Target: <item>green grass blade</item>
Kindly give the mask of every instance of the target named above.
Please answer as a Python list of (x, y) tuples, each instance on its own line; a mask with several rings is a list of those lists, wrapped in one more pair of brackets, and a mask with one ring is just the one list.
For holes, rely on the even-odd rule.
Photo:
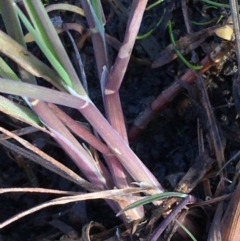
[(161, 3), (165, 1), (163, 0), (157, 0), (157, 1), (153, 3), (146, 8), (146, 10), (149, 10)]
[(199, 65), (193, 65), (185, 59), (181, 52), (177, 49), (177, 45), (173, 35), (172, 28), (172, 24), (170, 20), (168, 23), (168, 25), (169, 33), (171, 41), (175, 49), (176, 53), (178, 56), (187, 67), (193, 70), (199, 70), (203, 67)]
[[(24, 106), (15, 103), (1, 96), (0, 97), (0, 111), (4, 112), (4, 113), (24, 122), (32, 126), (39, 128), (43, 126), (40, 120), (36, 114), (30, 109)], [(14, 72), (6, 63), (1, 57), (0, 59), (0, 76), (14, 80), (20, 81), (18, 77)], [(28, 104), (28, 102), (27, 98), (22, 98), (27, 102)]]
[(15, 80), (19, 80), (18, 76), (14, 73), (7, 63), (0, 57), (0, 76), (4, 78)]
[(165, 7), (164, 10), (164, 11), (161, 17), (158, 22), (157, 21), (156, 27), (153, 28), (146, 33), (142, 35), (138, 35), (136, 39), (138, 39), (138, 40), (146, 38), (150, 36), (153, 32), (161, 23), (165, 15), (166, 9)]
[[(33, 19), (32, 19), (35, 28), (40, 34), (45, 36), (44, 41), (47, 44), (49, 49), (51, 48), (52, 52), (61, 64), (62, 66), (68, 74), (72, 84), (73, 89), (78, 93), (82, 95), (86, 95), (80, 81), (74, 68), (68, 56), (62, 43), (59, 38), (57, 33), (60, 28), (54, 27), (51, 20), (48, 15), (47, 12), (61, 9), (66, 11), (70, 11), (82, 15), (84, 14), (83, 10), (79, 7), (68, 4), (53, 4), (45, 8), (41, 2), (37, 0), (32, 0), (30, 4), (27, 0), (25, 3), (29, 12)], [(30, 33), (27, 35), (32, 37)]]
[(104, 25), (103, 21), (102, 12), (101, 4), (99, 0), (90, 0), (92, 7), (93, 8), (96, 15), (98, 19), (98, 20), (102, 26)]
[(19, 44), (13, 39), (8, 35), (0, 30), (0, 52), (7, 56), (23, 68), (33, 75), (44, 79), (53, 85), (58, 89), (59, 89), (63, 91), (67, 90), (63, 87), (65, 85), (64, 81), (61, 78), (55, 71), (51, 69), (28, 51), (27, 52), (26, 48)]
[(229, 8), (231, 7), (227, 4), (219, 3), (214, 1), (208, 0), (199, 0), (199, 1), (207, 3), (213, 6), (219, 7), (222, 8)]
[(181, 224), (182, 223), (177, 220), (175, 220), (180, 227), (186, 232), (193, 241), (197, 241), (197, 240), (193, 235), (185, 226)]
[[(100, 4), (94, 3), (96, 1), (97, 2), (100, 0), (93, 0), (93, 5), (91, 4), (92, 0), (87, 0), (87, 2), (88, 2), (91, 13), (94, 20), (95, 26), (95, 31), (99, 32), (102, 38), (104, 39), (105, 38), (104, 31), (105, 33), (104, 28), (104, 27), (101, 15), (101, 12), (99, 8), (100, 8), (99, 5)], [(92, 31), (94, 31), (93, 29)]]
[(157, 200), (164, 199), (172, 197), (176, 197), (183, 198), (187, 197), (187, 194), (185, 194), (177, 192), (163, 192), (165, 193), (161, 193), (155, 194), (151, 196), (146, 197), (140, 200), (135, 202), (128, 206), (124, 209), (120, 211), (117, 215), (118, 216), (124, 212), (128, 210), (139, 206), (142, 205), (153, 202)]
[(2, 16), (3, 20), (7, 33), (17, 41), (20, 42), (22, 41), (22, 37), (23, 35), (19, 19), (17, 15), (12, 6), (12, 0), (3, 0), (5, 1), (0, 1), (0, 9), (4, 11), (2, 11)]
[[(43, 25), (43, 24), (37, 14), (32, 0), (25, 0), (24, 4), (26, 8), (32, 22), (33, 26), (35, 30), (38, 35), (38, 38), (41, 38), (41, 42), (43, 42), (46, 47), (58, 61), (59, 63), (60, 61), (56, 52), (51, 43), (47, 33), (44, 28)], [(54, 31), (55, 31), (53, 27), (51, 30)], [(24, 23), (25, 25), (25, 22)]]
[(108, 53), (104, 26), (103, 20), (104, 18), (102, 8), (99, 0), (99, 4), (94, 3), (95, 10), (93, 7), (90, 0), (82, 1), (82, 5), (85, 12), (89, 27), (92, 33), (92, 37), (95, 55), (96, 60), (97, 64), (98, 72), (99, 79), (101, 79), (102, 71), (103, 66), (109, 67)]
[(37, 115), (29, 108), (25, 106), (15, 103), (2, 96), (0, 96), (0, 111), (19, 120), (24, 122), (39, 129), (43, 129), (43, 126)]
[(48, 48), (47, 46), (40, 35), (38, 33), (33, 27), (29, 21), (18, 7), (16, 4), (16, 10), (20, 18), (23, 22), (25, 26), (31, 34), (33, 37), (35, 41), (41, 49), (51, 63), (68, 86), (71, 87), (72, 87), (72, 83), (67, 73), (60, 63), (59, 62)]
[[(42, 38), (44, 43), (58, 62), (62, 65), (61, 69), (55, 67), (55, 68), (63, 78), (68, 87), (73, 88), (78, 94), (87, 96), (84, 90), (73, 66), (64, 48), (62, 43), (59, 38), (53, 25), (41, 1), (37, 0), (25, 0), (25, 4), (30, 15), (35, 29)], [(44, 52), (45, 55), (47, 56), (48, 53)], [(64, 78), (65, 72), (67, 74)], [(52, 63), (52, 60), (49, 61)]]
[[(4, 0), (6, 1), (1, 1), (0, 7), (4, 10), (2, 15), (4, 23), (7, 33), (16, 41), (25, 48), (26, 48), (26, 42), (25, 44), (22, 28), (19, 18), (14, 8), (12, 0)], [(21, 77), (22, 81), (35, 84), (37, 83), (35, 77), (19, 65), (18, 66), (19, 74)], [(12, 51), (15, 56), (16, 52)], [(7, 42), (7, 46), (9, 46), (9, 42)]]

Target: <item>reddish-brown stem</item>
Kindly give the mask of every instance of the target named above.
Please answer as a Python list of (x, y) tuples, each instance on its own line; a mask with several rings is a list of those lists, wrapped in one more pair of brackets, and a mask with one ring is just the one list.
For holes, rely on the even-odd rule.
[[(197, 78), (193, 70), (189, 69), (181, 78), (180, 81), (175, 81), (172, 85), (162, 92), (144, 111), (140, 113), (138, 117), (134, 121), (134, 123), (130, 129), (128, 134), (129, 140), (133, 140), (137, 138), (142, 132), (146, 127), (149, 122), (154, 118), (157, 113), (165, 108), (177, 95), (182, 89), (181, 83), (192, 84)], [(233, 46), (230, 42), (224, 42), (213, 50), (208, 57), (207, 55), (200, 63), (203, 67), (200, 71), (203, 73), (213, 66), (222, 61), (222, 60), (225, 55)]]
[(98, 139), (84, 127), (81, 124), (74, 120), (68, 115), (58, 107), (52, 103), (48, 103), (48, 105), (59, 119), (74, 133), (77, 135), (92, 146), (103, 154), (106, 155), (113, 155), (110, 149), (103, 143)]
[[(114, 179), (115, 185), (119, 188), (125, 187), (127, 184), (125, 177), (121, 169), (119, 170), (118, 160), (114, 155), (110, 149), (103, 143), (93, 135), (85, 128), (74, 120), (59, 108), (55, 105), (52, 103), (48, 103), (48, 105), (52, 110), (57, 117), (73, 132), (102, 153), (104, 156), (112, 174), (112, 178)], [(109, 174), (104, 172), (104, 176), (108, 178)], [(118, 183), (116, 179), (120, 179)]]
[(128, 140), (121, 104), (119, 94), (119, 90), (124, 76), (131, 56), (132, 51), (140, 26), (144, 12), (147, 2), (147, 0), (138, 1), (134, 0), (132, 3), (130, 12), (127, 26), (124, 38), (122, 45), (119, 50), (118, 55), (114, 64), (110, 72), (108, 80), (104, 88), (104, 97), (105, 107), (108, 119), (111, 124), (115, 129), (122, 137), (128, 144)]
[[(117, 58), (109, 76), (108, 75), (109, 70), (106, 47), (105, 36), (104, 39), (96, 29), (93, 17), (90, 11), (89, 6), (85, 0), (82, 0), (82, 5), (86, 14), (87, 20), (90, 28), (95, 29), (95, 32), (92, 32), (92, 38), (97, 65), (99, 78), (101, 81), (102, 92), (106, 114), (108, 121), (111, 125), (122, 138), (127, 146), (128, 144), (127, 132), (126, 130), (119, 94), (119, 89), (128, 64), (142, 18), (147, 2), (147, 0), (137, 1), (139, 0), (134, 0), (132, 3), (128, 24), (123, 43), (120, 48)], [(118, 159), (121, 159), (122, 152), (115, 149), (114, 153), (117, 150), (118, 155), (114, 156), (105, 156), (105, 158), (117, 187), (128, 187), (128, 183), (129, 173), (125, 172), (123, 165), (128, 171), (128, 169), (124, 163), (120, 163)], [(129, 214), (128, 216), (134, 219), (139, 219), (142, 214), (142, 210), (138, 209), (137, 216), (133, 214)], [(151, 175), (148, 171), (144, 171), (148, 178), (152, 179)], [(131, 166), (134, 166), (134, 159), (128, 158), (133, 162)], [(156, 180), (152, 180), (158, 185), (159, 185)], [(109, 138), (113, 136), (110, 134)]]
[(106, 51), (106, 44), (104, 38), (103, 38), (95, 25), (94, 16), (93, 18), (92, 13), (88, 1), (84, 0), (82, 0), (81, 2), (84, 10), (89, 27), (89, 28), (94, 31), (91, 31), (91, 35), (93, 43), (94, 52), (97, 65), (97, 69), (99, 78), (100, 79), (102, 72), (103, 66), (105, 66), (109, 69), (108, 57)]

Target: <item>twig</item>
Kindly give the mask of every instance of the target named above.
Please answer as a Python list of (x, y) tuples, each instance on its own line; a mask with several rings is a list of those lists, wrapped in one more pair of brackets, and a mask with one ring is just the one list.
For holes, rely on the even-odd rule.
[[(202, 75), (203, 74), (199, 73), (198, 83), (202, 96), (202, 101), (204, 109), (206, 112), (206, 116), (207, 116), (209, 132), (211, 140), (212, 141), (214, 150), (218, 164), (218, 167), (220, 171), (220, 175), (221, 179), (222, 180), (224, 176), (223, 175), (222, 167), (225, 162), (224, 152), (224, 148), (221, 136), (214, 116), (207, 92), (203, 80)], [(220, 187), (222, 191), (224, 187), (224, 182), (220, 182), (223, 184)]]
[(189, 16), (187, 7), (186, 2), (186, 0), (181, 0), (182, 10), (185, 23), (188, 34), (190, 34), (192, 32), (190, 20), (189, 22)]
[[(137, 138), (146, 127), (149, 122), (154, 118), (157, 113), (165, 108), (177, 95), (182, 89), (182, 86), (184, 83), (191, 84), (198, 78), (193, 70), (188, 70), (181, 78), (181, 84), (179, 80), (175, 82), (169, 87), (165, 90), (136, 118), (132, 126), (129, 131), (129, 140), (133, 140)], [(235, 46), (229, 42), (223, 42), (212, 51), (209, 56), (206, 56), (199, 64), (203, 66), (200, 71), (203, 73), (207, 71), (211, 67), (221, 62), (227, 52), (228, 52)]]
[[(29, 126), (31, 127), (28, 127), (22, 128), (11, 132), (13, 133), (19, 136), (20, 136), (32, 133), (37, 132), (40, 130), (35, 127)], [(0, 134), (0, 141), (3, 140), (9, 139), (12, 138), (7, 135), (5, 134)]]
[(233, 22), (234, 30), (235, 32), (237, 56), (238, 60), (238, 70), (235, 75), (233, 81), (233, 88), (232, 90), (233, 96), (235, 103), (235, 107), (239, 115), (240, 109), (240, 97), (239, 93), (240, 87), (240, 28), (239, 19), (238, 2), (235, 0), (229, 0), (230, 4)]

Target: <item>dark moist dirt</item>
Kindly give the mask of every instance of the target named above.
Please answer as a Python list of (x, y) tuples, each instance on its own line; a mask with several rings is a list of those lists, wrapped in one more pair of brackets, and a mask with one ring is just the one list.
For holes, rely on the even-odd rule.
[[(200, 91), (195, 83), (187, 90), (183, 90), (168, 107), (156, 116), (139, 138), (131, 143), (131, 147), (167, 190), (175, 189), (172, 185), (177, 183), (193, 164), (199, 155), (197, 130), (198, 122), (203, 131), (205, 148), (214, 160), (214, 153), (209, 144), (208, 121), (202, 104), (199, 100)], [(178, 59), (162, 67), (152, 70), (148, 64), (139, 63), (138, 59), (143, 60), (147, 63), (151, 63), (156, 57), (170, 42), (166, 26), (167, 20), (172, 19), (174, 34), (176, 39), (186, 35), (186, 30), (181, 9), (180, 1), (171, 1), (166, 1), (144, 15), (144, 19), (140, 32), (144, 33), (156, 25), (159, 19), (159, 13), (164, 13), (163, 8), (167, 9), (162, 22), (152, 34), (157, 41), (157, 45), (152, 47), (152, 57), (143, 49), (141, 41), (137, 41), (120, 91), (122, 105), (127, 127), (130, 127), (136, 117), (156, 96), (173, 82), (176, 76), (180, 77), (188, 69)], [(65, 205), (48, 208), (26, 217), (8, 226), (0, 231), (0, 241), (16, 240), (20, 241), (47, 240), (59, 240), (64, 234), (62, 226), (58, 228), (51, 221), (59, 220), (73, 228), (77, 234), (81, 235), (82, 226), (89, 221), (99, 222), (109, 229), (121, 223), (104, 201), (97, 200), (83, 203)], [(237, 65), (234, 51), (220, 70), (213, 68), (204, 75), (204, 80), (216, 119), (224, 140), (226, 141), (225, 156), (226, 161), (239, 151), (239, 123), (232, 96), (232, 78)], [(41, 167), (24, 160), (26, 165), (30, 164), (30, 169), (33, 173), (33, 177), (29, 178), (24, 170), (15, 160), (6, 148), (1, 147), (0, 178), (0, 186), (4, 188), (11, 187), (28, 187), (35, 186), (73, 191), (83, 191), (82, 189), (57, 175)], [(22, 211), (56, 197), (55, 195), (43, 194), (17, 194), (0, 194), (0, 222)], [(90, 38), (84, 45), (81, 51), (85, 64), (85, 68), (90, 90), (90, 97), (103, 113), (103, 108), (92, 45)], [(45, 144), (43, 150), (77, 173), (80, 171), (60, 148), (56, 145), (50, 137), (39, 133), (26, 136), (30, 142), (40, 142)], [(195, 1), (187, 1), (190, 18), (197, 22), (206, 22), (222, 14), (226, 16), (230, 13), (225, 9), (217, 9), (211, 8), (206, 10), (206, 4)], [(106, 26), (107, 33), (122, 41), (125, 26), (119, 17), (115, 16), (109, 20)], [(22, 123), (16, 122), (1, 113), (0, 118), (0, 125), (10, 130), (24, 127)], [(56, 12), (52, 15), (61, 15), (65, 22), (79, 21), (78, 17), (70, 13), (62, 13)], [(201, 182), (191, 193), (199, 198), (205, 199)], [(61, 36), (70, 56), (74, 55), (73, 51), (66, 34), (64, 32)], [(215, 36), (206, 38), (205, 45), (219, 44), (221, 40)], [(228, 179), (232, 178), (235, 171), (236, 160), (227, 167)], [(42, 58), (41, 54), (35, 44), (30, 44), (28, 49)], [(65, 110), (76, 119), (84, 121), (74, 110)], [(106, 1), (102, 1), (106, 15), (110, 15), (110, 7)], [(196, 51), (200, 60), (206, 55), (200, 46)], [(212, 192), (215, 191), (218, 179), (214, 177), (211, 181)], [(109, 46), (109, 51), (113, 62), (117, 52)], [(193, 31), (196, 32), (205, 27), (193, 25)], [(45, 81), (39, 79), (39, 84), (46, 86)], [(129, 1), (121, 1), (127, 7)], [(80, 1), (69, 1), (74, 5)], [(75, 40), (79, 39), (78, 35), (74, 33)], [(191, 53), (185, 57), (191, 59)], [(53, 3), (61, 1), (49, 1)]]

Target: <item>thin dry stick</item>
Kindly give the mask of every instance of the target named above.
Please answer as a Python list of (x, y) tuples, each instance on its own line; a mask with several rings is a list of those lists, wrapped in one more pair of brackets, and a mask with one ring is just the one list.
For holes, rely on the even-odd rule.
[(209, 206), (211, 204), (216, 204), (218, 202), (227, 200), (231, 198), (232, 196), (232, 194), (227, 194), (222, 196), (214, 198), (213, 198), (209, 200), (205, 201), (201, 201), (194, 204), (189, 205), (189, 207), (198, 207), (206, 205)]
[[(192, 33), (192, 26), (191, 22), (189, 18), (188, 9), (186, 2), (186, 0), (181, 0), (182, 10), (185, 24), (187, 31), (188, 34)], [(193, 48), (192, 53), (192, 60), (195, 62), (197, 62), (197, 56), (195, 51)]]
[[(177, 95), (182, 89), (182, 85), (187, 84), (192, 84), (197, 78), (194, 71), (189, 69), (181, 78), (181, 82), (177, 81), (175, 82), (169, 87), (165, 90), (136, 118), (132, 126), (129, 131), (129, 140), (133, 140), (137, 138), (146, 127), (149, 122), (154, 118), (157, 113), (165, 108)], [(207, 56), (199, 63), (203, 66), (201, 70), (202, 73), (206, 72), (209, 68), (221, 62), (227, 52), (228, 52), (235, 46), (229, 42), (224, 42), (216, 47), (214, 51), (211, 52), (209, 56)]]
[(240, 26), (239, 19), (238, 2), (235, 0), (230, 0), (229, 2), (231, 7), (231, 11), (233, 23), (235, 35), (236, 45), (236, 49), (238, 60), (238, 71), (240, 74)]
[[(213, 144), (213, 146), (216, 157), (218, 163), (218, 167), (220, 171), (220, 176), (222, 181), (224, 177), (223, 174), (222, 167), (225, 162), (224, 152), (224, 148), (217, 124), (213, 112), (205, 86), (203, 80), (201, 72), (199, 75), (198, 82), (199, 87), (202, 95), (202, 101), (204, 108), (205, 109), (208, 122), (209, 130), (210, 137)], [(223, 191), (224, 186), (224, 182), (221, 182), (221, 183), (220, 190), (217, 190), (220, 194), (222, 189)]]
[[(13, 133), (19, 136), (20, 136), (32, 133), (37, 132), (40, 130), (35, 127), (30, 126), (28, 127), (22, 128), (11, 132)], [(5, 134), (0, 134), (0, 140), (4, 140), (12, 138), (7, 135)]]
[(240, 110), (240, 97), (239, 93), (240, 87), (240, 26), (239, 19), (238, 2), (235, 0), (230, 0), (231, 11), (233, 22), (234, 29), (236, 41), (236, 46), (238, 61), (238, 70), (234, 77), (233, 81), (232, 92), (235, 104), (235, 107), (239, 116)]
[(86, 91), (87, 94), (89, 94), (87, 81), (85, 72), (83, 63), (81, 57), (80, 53), (79, 52), (75, 42), (66, 24), (63, 24), (63, 29), (65, 30), (69, 37), (72, 43), (76, 56), (76, 57), (78, 61), (79, 66), (81, 75), (81, 81), (85, 91)]
[[(205, 149), (204, 144), (203, 134), (203, 130), (200, 126), (199, 119), (197, 119), (198, 138), (198, 145), (199, 151), (199, 155), (203, 154)], [(208, 178), (204, 178), (202, 182), (203, 182), (203, 186), (205, 195), (207, 197), (213, 198), (211, 197), (213, 196), (211, 191), (209, 179)]]
[(181, 0), (182, 10), (184, 18), (185, 24), (188, 34), (190, 34), (192, 32), (191, 23), (189, 20), (188, 8), (187, 7), (186, 2), (185, 0)]

